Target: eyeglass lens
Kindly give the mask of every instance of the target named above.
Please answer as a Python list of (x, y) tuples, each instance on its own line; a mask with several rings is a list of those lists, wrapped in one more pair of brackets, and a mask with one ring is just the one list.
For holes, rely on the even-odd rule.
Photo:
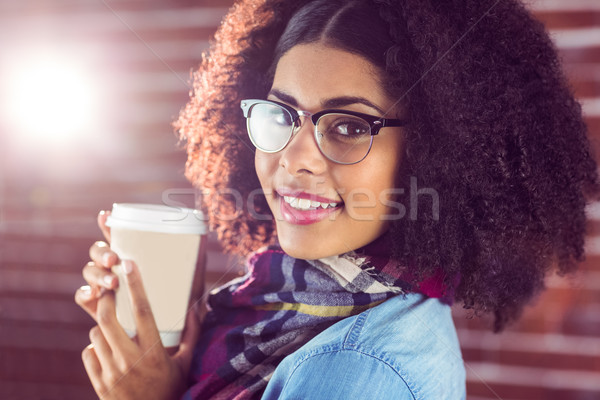
[(248, 126), (248, 130), (255, 146), (261, 150), (268, 152), (275, 152), (283, 149), (291, 137), (293, 130), (293, 121), (291, 115), (284, 109), (279, 106), (271, 104), (263, 104), (259, 103), (252, 106), (249, 112)]
[[(372, 140), (371, 132), (369, 123), (361, 118), (355, 116), (339, 113), (329, 113), (320, 117), (316, 125), (315, 137), (320, 150), (328, 158), (338, 163), (349, 164), (361, 161), (369, 152)], [(248, 129), (252, 140), (256, 147), (265, 152), (277, 152), (284, 148), (291, 138), (294, 130), (294, 123), (290, 114), (287, 110), (280, 106), (268, 103), (257, 103), (252, 106), (248, 114)]]

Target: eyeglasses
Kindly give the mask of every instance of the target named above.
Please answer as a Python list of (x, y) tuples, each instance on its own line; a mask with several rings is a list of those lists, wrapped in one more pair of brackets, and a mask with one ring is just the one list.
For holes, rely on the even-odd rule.
[(240, 101), (244, 117), (247, 118), (247, 128), (250, 139), (257, 149), (267, 153), (275, 153), (284, 149), (301, 127), (300, 116), (309, 117), (315, 126), (314, 137), (318, 147), (322, 154), (331, 161), (341, 164), (355, 164), (363, 160), (368, 154), (372, 146), (373, 138), (384, 127), (397, 127), (405, 125), (407, 121), (396, 119), (388, 119), (351, 111), (331, 109), (313, 113), (297, 110), (285, 104), (274, 101), (251, 99)]

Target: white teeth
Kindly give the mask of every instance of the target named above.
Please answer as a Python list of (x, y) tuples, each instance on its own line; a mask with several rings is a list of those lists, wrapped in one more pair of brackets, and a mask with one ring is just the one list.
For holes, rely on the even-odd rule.
[(311, 201), (308, 199), (299, 199), (298, 202), (298, 208), (303, 209), (310, 209), (311, 205)]
[(290, 205), (293, 208), (301, 210), (308, 210), (322, 208), (324, 209), (329, 208), (337, 207), (339, 203), (331, 202), (333, 203), (323, 203), (316, 201), (312, 201), (308, 199), (292, 197), (290, 196), (284, 196), (284, 201)]

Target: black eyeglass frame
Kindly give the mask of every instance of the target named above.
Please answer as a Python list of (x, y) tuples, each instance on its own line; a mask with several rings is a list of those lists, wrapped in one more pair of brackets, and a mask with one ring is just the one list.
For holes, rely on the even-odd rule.
[[(405, 126), (408, 121), (401, 119), (394, 119), (379, 117), (363, 113), (348, 110), (338, 109), (325, 109), (313, 114), (309, 112), (296, 109), (284, 103), (272, 100), (252, 99), (241, 100), (240, 106), (247, 121), (247, 130), (250, 138), (255, 147), (262, 151), (269, 153), (275, 153), (284, 149), (289, 143), (294, 135), (294, 130), (300, 126), (300, 116), (305, 116), (310, 117), (311, 121), (315, 127), (315, 135), (316, 133), (316, 127), (320, 118), (328, 114), (339, 114), (348, 115), (360, 118), (367, 122), (370, 128), (371, 143), (370, 143), (368, 152), (359, 160), (351, 163), (341, 162), (331, 158), (321, 150), (320, 145), (318, 146), (323, 155), (332, 161), (337, 163), (346, 165), (355, 164), (363, 160), (369, 153), (372, 146), (372, 137), (378, 134), (380, 129), (384, 127), (398, 127)], [(292, 118), (293, 127), (291, 127), (290, 136), (285, 145), (279, 149), (271, 151), (261, 149), (254, 141), (250, 133), (249, 120), (249, 111), (255, 104), (269, 104), (279, 106), (288, 112)]]

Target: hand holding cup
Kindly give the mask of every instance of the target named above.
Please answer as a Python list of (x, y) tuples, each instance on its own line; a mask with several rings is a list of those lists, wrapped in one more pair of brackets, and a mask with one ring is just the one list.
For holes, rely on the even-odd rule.
[[(177, 395), (183, 391), (199, 329), (198, 312), (187, 312), (186, 330), (181, 338), (181, 331), (167, 337), (168, 344), (173, 344), (175, 338), (180, 347), (174, 355), (170, 355), (161, 342), (161, 333), (157, 326), (152, 306), (143, 283), (143, 274), (137, 264), (129, 260), (123, 260), (104, 242), (96, 242), (90, 249), (91, 261), (84, 267), (83, 274), (89, 285), (77, 291), (76, 300), (99, 324), (90, 331), (91, 344), (82, 353), (84, 365), (96, 392), (103, 398), (117, 398), (121, 399), (145, 397), (158, 398), (170, 398)], [(117, 301), (114, 290), (120, 288), (116, 291), (125, 295), (134, 326), (136, 337), (131, 340), (132, 332), (124, 329), (117, 316)], [(106, 222), (111, 213), (102, 211), (98, 217), (99, 226), (109, 244), (114, 237)]]

